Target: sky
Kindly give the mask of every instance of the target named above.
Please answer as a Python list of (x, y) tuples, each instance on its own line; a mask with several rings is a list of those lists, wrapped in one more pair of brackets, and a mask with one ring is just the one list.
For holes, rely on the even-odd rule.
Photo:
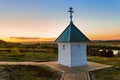
[(70, 16), (68, 12), (70, 6), (73, 7), (74, 12), (73, 15), (73, 22), (77, 27), (80, 31), (81, 31), (91, 40), (120, 40), (120, 0), (0, 0), (0, 39), (5, 39), (10, 41), (10, 40), (15, 39), (13, 40), (17, 39), (15, 38), (22, 39), (20, 38), (27, 39), (23, 37), (32, 38), (57, 38), (69, 24), (70, 22), (69, 16)]

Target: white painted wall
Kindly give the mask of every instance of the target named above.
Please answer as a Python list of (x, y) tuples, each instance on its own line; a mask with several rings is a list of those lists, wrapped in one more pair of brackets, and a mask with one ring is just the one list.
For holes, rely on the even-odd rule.
[(87, 65), (86, 50), (86, 43), (58, 43), (58, 63), (63, 65), (71, 67), (78, 66), (82, 66)]
[(70, 48), (70, 43), (58, 43), (58, 63), (66, 66), (70, 66), (72, 64), (70, 64), (71, 62), (70, 58), (71, 60), (70, 56), (71, 57), (70, 53), (71, 55)]
[(86, 52), (86, 43), (71, 43), (71, 67), (74, 66), (82, 66), (87, 65), (87, 61)]

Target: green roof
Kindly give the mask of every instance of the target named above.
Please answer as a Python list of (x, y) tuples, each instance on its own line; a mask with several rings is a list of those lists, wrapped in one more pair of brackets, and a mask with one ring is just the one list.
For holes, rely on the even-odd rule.
[(56, 42), (86, 42), (90, 40), (76, 27), (73, 23), (72, 24), (71, 22), (68, 26), (62, 33), (55, 41)]

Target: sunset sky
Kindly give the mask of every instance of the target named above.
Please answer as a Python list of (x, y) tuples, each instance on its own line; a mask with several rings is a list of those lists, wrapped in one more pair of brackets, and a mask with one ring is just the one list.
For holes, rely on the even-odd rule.
[[(31, 40), (35, 39), (36, 40), (40, 40), (37, 38), (51, 38), (49, 39), (57, 38), (68, 25), (69, 23), (69, 15), (68, 10), (70, 6), (72, 6), (74, 11), (73, 18), (73, 22), (87, 37), (91, 40), (109, 40), (107, 39), (114, 40), (120, 40), (120, 0), (0, 0), (0, 39), (6, 40), (9, 41), (21, 40), (25, 39), (29, 40), (31, 37)], [(26, 37), (28, 38), (23, 38)]]

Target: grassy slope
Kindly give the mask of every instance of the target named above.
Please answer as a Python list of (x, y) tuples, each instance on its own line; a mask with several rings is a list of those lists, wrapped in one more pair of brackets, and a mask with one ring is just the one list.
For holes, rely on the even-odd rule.
[[(96, 71), (90, 72), (90, 74), (94, 79), (91, 80), (120, 80), (120, 56), (116, 57), (109, 58), (103, 57), (88, 56), (88, 60), (93, 62), (97, 62), (100, 63), (113, 65), (115, 67), (106, 69)], [(12, 54), (8, 53), (0, 52), (0, 61), (46, 61), (53, 60), (57, 60), (57, 54), (53, 53), (37, 52), (26, 52), (19, 54)], [(108, 45), (113, 46), (111, 45), (115, 46), (119, 46), (120, 44), (116, 43), (101, 43), (103, 44), (99, 43), (91, 43), (88, 45)], [(4, 67), (0, 67), (0, 70), (4, 69)], [(23, 72), (20, 72), (20, 73), (23, 73), (27, 71), (25, 69)], [(29, 74), (34, 74), (34, 72), (30, 73), (31, 72), (27, 73), (27, 74), (31, 73)], [(46, 80), (46, 79), (36, 79), (39, 80)], [(32, 75), (26, 75), (28, 77)], [(19, 74), (19, 70), (18, 69), (18, 72)], [(47, 80), (50, 80), (48, 78)], [(15, 74), (17, 73), (16, 71)], [(28, 80), (27, 78), (26, 80)], [(20, 70), (22, 71), (21, 69)]]
[(88, 58), (89, 61), (96, 62), (104, 64), (114, 65), (112, 66), (114, 67), (110, 68), (104, 69), (90, 72), (91, 80), (120, 80), (120, 56), (110, 58), (104, 57), (90, 56)]
[(37, 52), (27, 52), (16, 54), (8, 53), (0, 52), (0, 61), (44, 61), (57, 60), (57, 54), (55, 53), (51, 53)]
[[(29, 66), (0, 66), (0, 80), (57, 80), (55, 79), (59, 80), (59, 79), (61, 75), (56, 71), (49, 69), (51, 68), (45, 67)], [(38, 52), (32, 52), (16, 53), (4, 52), (0, 52), (0, 61), (44, 61), (57, 60), (57, 54), (55, 53)]]
[(0, 66), (0, 80), (59, 80), (61, 76), (61, 73), (58, 72), (47, 67), (43, 66), (26, 66), (19, 65), (15, 66)]
[[(95, 71), (89, 72), (90, 74), (91, 80), (120, 80), (120, 56), (112, 57), (111, 58), (105, 57), (92, 56), (88, 56), (88, 61), (90, 61), (104, 64), (113, 65), (113, 67), (111, 68), (104, 69)], [(88, 45), (92, 45), (95, 46), (93, 45), (107, 46), (120, 46), (120, 42), (91, 42), (93, 43), (88, 43)]]
[(96, 62), (104, 64), (112, 65), (116, 67), (117, 66), (119, 66), (120, 68), (120, 56), (110, 57), (105, 57), (93, 56), (88, 56), (88, 60), (94, 62)]

